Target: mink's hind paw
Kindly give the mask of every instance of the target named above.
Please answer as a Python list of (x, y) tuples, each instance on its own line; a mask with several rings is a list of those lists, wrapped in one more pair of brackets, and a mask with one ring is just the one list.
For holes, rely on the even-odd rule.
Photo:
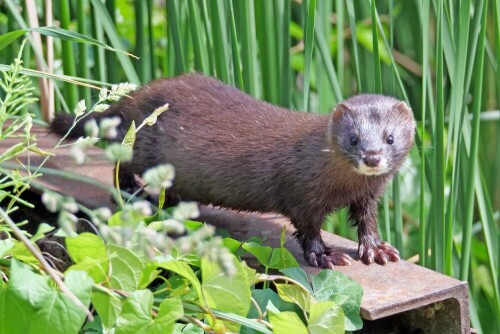
[(347, 254), (343, 252), (339, 251), (334, 251), (331, 249), (326, 249), (325, 251), (318, 254), (312, 251), (305, 253), (305, 257), (307, 261), (311, 266), (316, 267), (320, 267), (325, 268), (334, 269), (334, 265), (351, 265), (351, 257)]
[(399, 251), (394, 247), (386, 242), (379, 242), (376, 244), (371, 244), (360, 242), (358, 252), (360, 258), (363, 263), (368, 265), (375, 262), (381, 265), (386, 265), (389, 261), (396, 262), (400, 259), (399, 255)]

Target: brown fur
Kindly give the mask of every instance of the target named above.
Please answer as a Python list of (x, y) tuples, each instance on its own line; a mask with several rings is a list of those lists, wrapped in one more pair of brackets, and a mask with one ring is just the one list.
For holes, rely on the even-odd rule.
[[(122, 138), (133, 119), (137, 125), (157, 107), (169, 102), (170, 108), (159, 117), (156, 125), (139, 130), (134, 150), (133, 162), (121, 165), (119, 181), (131, 191), (138, 186), (133, 175), (140, 175), (147, 169), (161, 163), (172, 163), (176, 170), (176, 177), (169, 196), (240, 210), (268, 212), (277, 212), (289, 217), (297, 230), (296, 235), (305, 252), (304, 256), (312, 266), (330, 267), (334, 264), (349, 264), (349, 257), (326, 247), (320, 236), (320, 229), (325, 215), (342, 207), (349, 207), (350, 216), (358, 227), (360, 257), (365, 263), (394, 261), (398, 260), (397, 249), (380, 241), (376, 231), (377, 201), (394, 172), (399, 168), (412, 144), (415, 124), (410, 110), (405, 104), (393, 98), (377, 95), (361, 95), (347, 100), (335, 108), (330, 115), (321, 115), (291, 111), (257, 100), (238, 90), (211, 78), (194, 74), (154, 81), (113, 105), (104, 113), (91, 116), (99, 119), (118, 115), (123, 120), (119, 130)], [(381, 175), (367, 176), (354, 170), (361, 153), (387, 157), (390, 164), (388, 172)], [(67, 131), (68, 117), (58, 116), (51, 126), (52, 131), (62, 135)], [(360, 145), (354, 148), (347, 143), (352, 133), (360, 138)], [(397, 138), (395, 144), (390, 146), (384, 143), (389, 132)], [(83, 136), (83, 124), (72, 132), (72, 137)]]

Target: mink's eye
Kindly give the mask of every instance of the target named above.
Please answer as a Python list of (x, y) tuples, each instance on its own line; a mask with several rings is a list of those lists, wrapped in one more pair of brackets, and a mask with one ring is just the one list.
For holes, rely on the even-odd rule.
[(354, 136), (351, 136), (350, 139), (350, 145), (354, 147), (355, 146), (357, 146), (359, 141), (358, 137)]
[(387, 144), (391, 145), (394, 144), (394, 139), (393, 135), (389, 135), (386, 140)]

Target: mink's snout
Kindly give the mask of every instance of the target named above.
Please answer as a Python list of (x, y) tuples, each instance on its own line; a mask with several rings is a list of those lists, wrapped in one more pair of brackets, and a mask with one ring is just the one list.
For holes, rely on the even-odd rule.
[(370, 150), (368, 151), (363, 151), (360, 156), (358, 162), (358, 166), (354, 169), (359, 173), (365, 175), (380, 175), (388, 172), (390, 168), (390, 163), (387, 158), (384, 154), (383, 150)]
[(365, 155), (362, 159), (365, 164), (369, 167), (377, 167), (382, 159), (380, 154), (367, 154), (369, 155)]

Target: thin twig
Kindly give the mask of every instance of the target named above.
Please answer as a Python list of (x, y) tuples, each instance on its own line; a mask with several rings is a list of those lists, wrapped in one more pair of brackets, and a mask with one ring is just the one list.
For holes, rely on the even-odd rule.
[(199, 327), (206, 331), (209, 331), (211, 328), (196, 318), (192, 316), (186, 315), (184, 315), (184, 318), (188, 320), (188, 322), (190, 322), (197, 325)]

